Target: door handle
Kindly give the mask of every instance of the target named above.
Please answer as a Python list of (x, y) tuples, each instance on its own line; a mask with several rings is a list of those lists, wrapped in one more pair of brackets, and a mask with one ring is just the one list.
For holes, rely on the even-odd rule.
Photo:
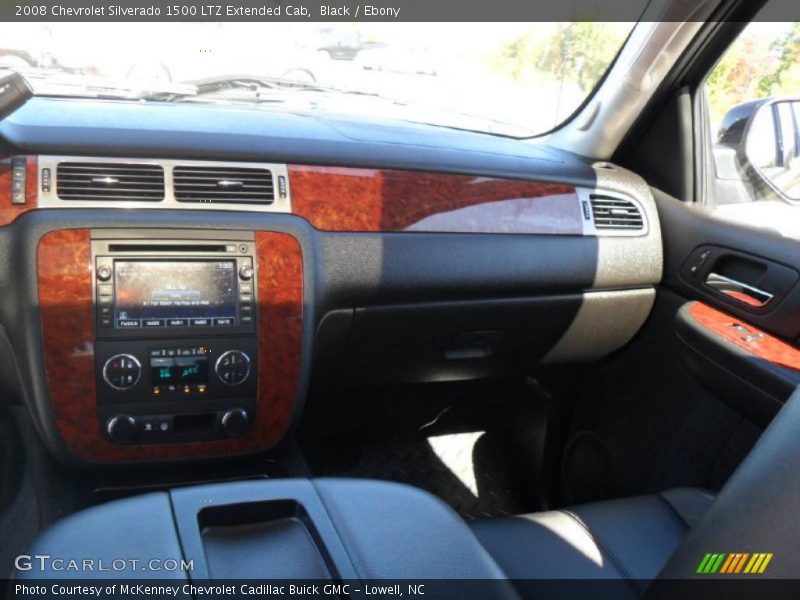
[(775, 296), (771, 293), (766, 291), (745, 283), (730, 278), (711, 271), (708, 275), (705, 282), (707, 286), (718, 292), (723, 294), (732, 299), (753, 307), (762, 307), (769, 303)]

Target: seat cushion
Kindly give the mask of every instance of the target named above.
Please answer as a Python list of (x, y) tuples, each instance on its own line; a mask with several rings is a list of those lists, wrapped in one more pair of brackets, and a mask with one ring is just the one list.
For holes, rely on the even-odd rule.
[(471, 524), (473, 532), (509, 577), (516, 580), (520, 592), (525, 596), (540, 594), (543, 589), (532, 580), (606, 579), (619, 581), (618, 591), (631, 596), (638, 596), (649, 581), (657, 575), (687, 530), (701, 517), (714, 498), (703, 490), (680, 488), (654, 495), (599, 502), (561, 510), (504, 518), (480, 520)]

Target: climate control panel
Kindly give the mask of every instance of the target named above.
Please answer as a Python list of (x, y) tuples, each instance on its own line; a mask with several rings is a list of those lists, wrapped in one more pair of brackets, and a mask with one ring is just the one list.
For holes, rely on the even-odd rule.
[(95, 342), (99, 426), (105, 437), (116, 443), (166, 443), (230, 438), (245, 435), (252, 425), (256, 407), (258, 351), (257, 340), (252, 336), (175, 340), (127, 340)]
[(103, 379), (107, 385), (118, 391), (124, 391), (135, 386), (141, 377), (142, 371), (142, 365), (136, 357), (130, 354), (117, 354), (105, 361), (102, 372)]
[(219, 357), (215, 366), (215, 373), (220, 380), (227, 385), (232, 386), (237, 386), (242, 384), (247, 381), (251, 368), (251, 364), (250, 357), (245, 353), (239, 350), (228, 350)]

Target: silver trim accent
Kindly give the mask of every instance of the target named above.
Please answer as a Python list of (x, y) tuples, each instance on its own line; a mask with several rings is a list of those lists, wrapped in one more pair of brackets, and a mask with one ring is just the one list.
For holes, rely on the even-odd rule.
[[(234, 211), (278, 213), (291, 213), (291, 188), (286, 164), (270, 163), (157, 159), (51, 155), (39, 155), (38, 160), (38, 182), (41, 182), (44, 169), (50, 169), (51, 179), (50, 191), (44, 192), (41, 184), (37, 185), (38, 193), (38, 207), (44, 209), (92, 208), (137, 209), (150, 209)], [(163, 200), (157, 201), (95, 200), (63, 200), (57, 196), (57, 166), (63, 162), (85, 162), (161, 166), (164, 170), (165, 195)], [(256, 168), (267, 169), (272, 172), (275, 189), (275, 197), (273, 203), (268, 205), (245, 202), (195, 203), (179, 202), (175, 199), (173, 169), (180, 166), (199, 167), (243, 168)], [(280, 197), (279, 177), (284, 177), (286, 197)], [(114, 189), (110, 184), (109, 191)]]
[[(603, 188), (593, 188), (577, 187), (576, 192), (578, 197), (583, 225), (583, 236), (612, 237), (638, 237), (647, 235), (649, 231), (649, 221), (647, 212), (640, 201), (631, 195), (614, 190), (610, 190)], [(637, 207), (641, 215), (643, 225), (641, 229), (596, 229), (593, 212), (591, 206), (591, 195), (600, 195), (629, 202)], [(588, 207), (588, 221), (585, 212), (584, 206)]]
[[(102, 373), (103, 378), (106, 384), (112, 388), (119, 391), (126, 391), (136, 386), (141, 378), (142, 372), (142, 367), (140, 362), (134, 355), (123, 353), (121, 354), (117, 354), (107, 359), (103, 366)], [(110, 362), (118, 357), (125, 357), (131, 359), (136, 363), (138, 370), (138, 374), (136, 380), (130, 386), (124, 387), (116, 386), (110, 382), (107, 376), (107, 369)]]
[(774, 297), (773, 294), (750, 285), (713, 272), (707, 275), (705, 284), (715, 291), (724, 294), (729, 298), (746, 305), (750, 305), (732, 295), (728, 292), (738, 292), (748, 296), (760, 304), (753, 306), (760, 307), (766, 306)]
[[(249, 356), (245, 352), (234, 349), (232, 350), (227, 350), (220, 355), (217, 360), (214, 367), (214, 371), (218, 378), (222, 383), (231, 387), (235, 387), (246, 382), (250, 375), (251, 369), (251, 361)], [(235, 353), (239, 353), (245, 358), (247, 365), (247, 371), (244, 377), (241, 381), (234, 383), (228, 383), (219, 375), (219, 365), (222, 359), (226, 356)]]

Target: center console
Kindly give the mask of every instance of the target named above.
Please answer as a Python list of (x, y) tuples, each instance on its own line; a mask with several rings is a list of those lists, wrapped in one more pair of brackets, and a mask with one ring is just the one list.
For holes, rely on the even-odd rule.
[[(312, 584), (330, 598), (390, 597), (400, 595), (464, 599), (520, 598), (504, 573), (477, 540), (463, 520), (442, 501), (421, 490), (394, 483), (365, 480), (295, 478), (237, 482), (181, 488), (108, 502), (72, 515), (45, 530), (27, 553), (81, 563), (87, 556), (116, 567), (104, 570), (54, 569), (52, 561), (31, 561), (31, 569), (15, 572), (16, 580), (24, 581), (48, 578), (129, 580), (134, 578), (167, 579), (174, 585), (193, 584), (202, 591), (182, 589), (186, 598), (202, 595), (240, 597), (291, 594), (303, 598), (320, 597), (319, 593), (290, 592), (288, 587), (310, 589)], [(165, 567), (172, 560), (186, 569), (146, 569), (156, 556)], [(364, 583), (390, 579), (395, 581), (366, 589)], [(214, 586), (231, 585), (224, 594)]]
[(92, 240), (92, 257), (96, 335), (95, 350), (98, 417), (105, 436), (114, 443), (162, 443), (236, 437), (246, 433), (255, 417), (258, 370), (256, 263), (254, 240), (127, 240), (116, 238)]
[(37, 258), (40, 311), (48, 389), (56, 428), (69, 453), (90, 461), (147, 460), (224, 456), (268, 448), (282, 439), (294, 414), (301, 373), (303, 318), (303, 263), (300, 242), (289, 233), (253, 231), (80, 229), (51, 231), (40, 238)]

